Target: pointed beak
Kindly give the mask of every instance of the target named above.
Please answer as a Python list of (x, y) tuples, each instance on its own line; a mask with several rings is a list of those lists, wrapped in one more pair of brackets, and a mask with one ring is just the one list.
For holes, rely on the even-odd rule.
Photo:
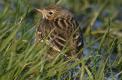
[(44, 10), (40, 9), (35, 8), (36, 11), (40, 13), (43, 13), (43, 11)]
[(44, 9), (39, 9), (35, 8), (36, 11), (42, 14), (43, 18), (46, 18), (46, 13), (48, 12)]

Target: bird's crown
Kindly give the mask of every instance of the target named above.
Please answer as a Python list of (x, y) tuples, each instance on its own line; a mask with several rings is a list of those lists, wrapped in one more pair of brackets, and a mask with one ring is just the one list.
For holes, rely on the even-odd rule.
[(53, 20), (57, 18), (66, 18), (71, 17), (69, 18), (73, 17), (72, 13), (67, 9), (57, 5), (53, 5), (49, 6), (45, 8), (39, 9), (35, 9), (42, 14), (43, 18), (47, 19), (48, 20)]

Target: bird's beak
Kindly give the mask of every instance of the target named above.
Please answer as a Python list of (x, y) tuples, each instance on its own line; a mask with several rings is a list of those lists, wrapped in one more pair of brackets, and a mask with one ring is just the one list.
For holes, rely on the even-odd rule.
[(35, 8), (36, 11), (40, 13), (44, 12), (43, 11), (43, 10)]
[(48, 12), (44, 9), (38, 9), (36, 8), (35, 10), (40, 13), (42, 14), (43, 18), (46, 18), (46, 13)]

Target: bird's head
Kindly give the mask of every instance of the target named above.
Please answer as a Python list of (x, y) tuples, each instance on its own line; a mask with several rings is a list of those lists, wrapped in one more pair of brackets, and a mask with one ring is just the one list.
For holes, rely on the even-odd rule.
[(36, 11), (42, 14), (43, 18), (43, 19), (52, 20), (59, 18), (64, 18), (73, 17), (72, 13), (68, 10), (59, 6), (55, 5), (56, 6), (49, 6), (45, 8), (41, 9), (36, 9)]

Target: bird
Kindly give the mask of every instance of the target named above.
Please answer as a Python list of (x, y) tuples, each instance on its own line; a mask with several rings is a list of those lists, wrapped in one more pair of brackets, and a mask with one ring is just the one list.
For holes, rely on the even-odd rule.
[(58, 54), (60, 54), (61, 51), (66, 48), (67, 49), (65, 55), (66, 57), (70, 57), (75, 56), (79, 58), (81, 58), (82, 54), (83, 51), (81, 50), (83, 47), (83, 37), (82, 30), (81, 30), (79, 25), (76, 19), (75, 18), (74, 14), (68, 9), (58, 5), (51, 5), (49, 6), (48, 6), (44, 8), (35, 8), (36, 12), (42, 15), (41, 21), (40, 21), (39, 25), (36, 30), (36, 40), (37, 44), (39, 42), (47, 41), (45, 42), (50, 46), (50, 50), (48, 52), (48, 56), (50, 59), (54, 59)]

